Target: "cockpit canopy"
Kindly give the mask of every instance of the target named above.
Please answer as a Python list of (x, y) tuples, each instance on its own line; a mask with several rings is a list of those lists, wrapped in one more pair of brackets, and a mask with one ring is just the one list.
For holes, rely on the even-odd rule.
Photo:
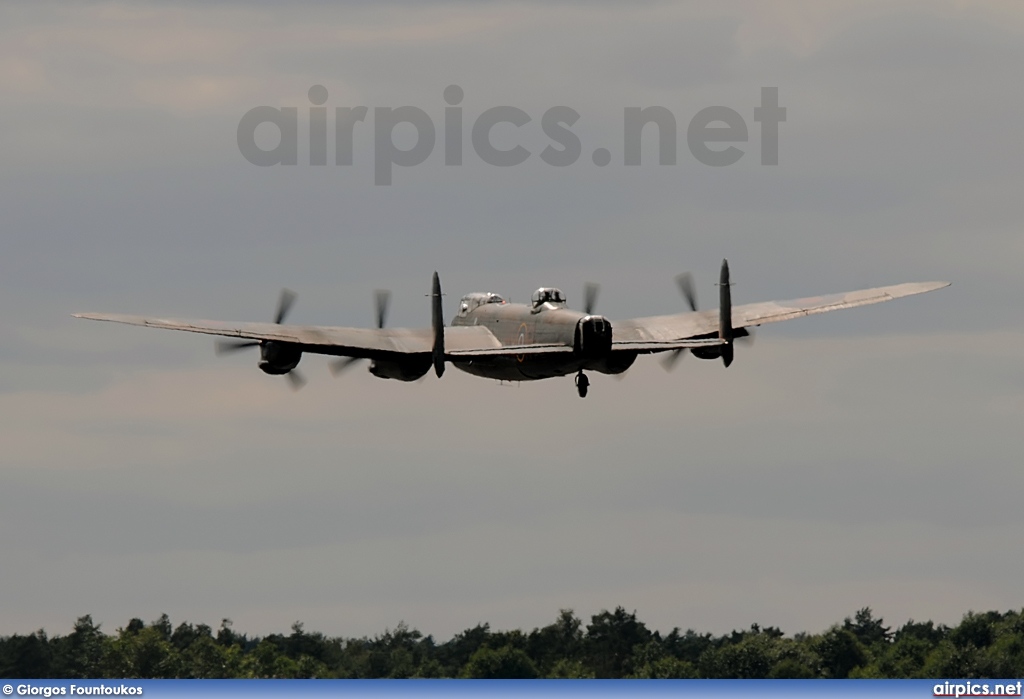
[(534, 308), (538, 308), (546, 303), (562, 305), (566, 303), (565, 297), (561, 290), (555, 288), (543, 287), (536, 290), (532, 296), (532, 303)]
[(459, 310), (459, 315), (463, 316), (481, 305), (490, 304), (502, 304), (506, 303), (505, 299), (501, 296), (497, 294), (488, 292), (475, 292), (465, 295), (461, 300)]

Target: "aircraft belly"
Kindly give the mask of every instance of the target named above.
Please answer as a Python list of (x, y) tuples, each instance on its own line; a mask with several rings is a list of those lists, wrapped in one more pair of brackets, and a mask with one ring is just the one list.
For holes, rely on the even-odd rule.
[(452, 361), (456, 368), (473, 375), (505, 381), (528, 381), (556, 377), (574, 373), (580, 369), (581, 363), (579, 359), (569, 356), (525, 355), (521, 361), (516, 357), (497, 357), (467, 361)]

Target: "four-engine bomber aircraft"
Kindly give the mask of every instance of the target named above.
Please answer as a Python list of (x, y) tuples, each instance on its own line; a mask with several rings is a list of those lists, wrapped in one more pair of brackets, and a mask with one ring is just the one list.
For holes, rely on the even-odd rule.
[(296, 296), (285, 289), (273, 323), (257, 323), (162, 319), (128, 315), (82, 313), (75, 317), (238, 338), (217, 343), (219, 353), (253, 346), (260, 349), (259, 368), (267, 374), (286, 375), (297, 389), (304, 381), (295, 370), (304, 352), (337, 356), (331, 367), (336, 374), (360, 359), (372, 360), (368, 370), (377, 377), (411, 381), (421, 378), (432, 368), (440, 378), (447, 362), (470, 374), (505, 381), (527, 381), (574, 374), (579, 397), (586, 397), (590, 381), (584, 371), (623, 374), (640, 354), (669, 353), (663, 364), (670, 369), (685, 350), (702, 359), (721, 359), (727, 368), (734, 359), (734, 340), (752, 337), (748, 328), (819, 313), (878, 303), (943, 288), (948, 282), (912, 283), (788, 301), (763, 302), (732, 307), (728, 261), (723, 261), (719, 282), (720, 309), (699, 312), (690, 276), (685, 273), (676, 278), (692, 312), (612, 322), (593, 313), (597, 290), (596, 284), (585, 287), (584, 312), (570, 310), (560, 289), (541, 288), (534, 292), (531, 305), (510, 303), (495, 293), (472, 293), (463, 297), (451, 326), (444, 326), (440, 280), (435, 271), (432, 289), (432, 327), (424, 329), (385, 329), (387, 292), (377, 292), (377, 328), (284, 325), (284, 320)]

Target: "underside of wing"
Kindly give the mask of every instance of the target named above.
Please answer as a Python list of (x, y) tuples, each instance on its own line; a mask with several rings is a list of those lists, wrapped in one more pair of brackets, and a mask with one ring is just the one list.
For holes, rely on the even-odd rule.
[(777, 301), (749, 304), (733, 308), (734, 327), (746, 327), (788, 320), (805, 316), (885, 302), (904, 297), (925, 293), (949, 286), (949, 282), (926, 282), (922, 283), (908, 283), (885, 287), (786, 301)]
[[(432, 329), (374, 328), (360, 328), (321, 326), (305, 326), (270, 323), (226, 322), (205, 320), (169, 319), (117, 314), (82, 313), (73, 315), (80, 318), (227, 337), (290, 344), (304, 352), (327, 355), (371, 358), (410, 354), (430, 355), (434, 338)], [(490, 331), (480, 326), (445, 328), (445, 342), (450, 352), (467, 351), (486, 351), (502, 346)]]
[(633, 351), (640, 353), (654, 353), (666, 351), (719, 346), (726, 343), (715, 336), (714, 338), (692, 338), (662, 341), (644, 341), (614, 340), (612, 344), (612, 350)]
[[(784, 321), (811, 315), (879, 303), (928, 292), (949, 286), (948, 282), (905, 283), (905, 284), (785, 301), (774, 301), (755, 303), (732, 307), (732, 324), (734, 328), (743, 328)], [(663, 316), (654, 316), (613, 322), (614, 340), (616, 346), (620, 343), (668, 342), (682, 338), (694, 338), (718, 333), (720, 323), (719, 309)]]
[(549, 354), (572, 353), (574, 348), (568, 345), (555, 343), (545, 344), (536, 344), (508, 345), (490, 348), (447, 350), (447, 356), (456, 360), (467, 360), (475, 358), (508, 356), (509, 357), (528, 355)]

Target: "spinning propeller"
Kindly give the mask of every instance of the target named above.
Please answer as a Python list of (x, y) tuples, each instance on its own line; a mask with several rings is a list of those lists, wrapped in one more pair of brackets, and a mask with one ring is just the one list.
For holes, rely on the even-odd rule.
[(592, 314), (596, 305), (597, 296), (600, 289), (600, 285), (592, 282), (587, 282), (584, 286), (584, 312), (588, 315)]
[[(720, 324), (719, 337), (728, 343), (721, 347), (721, 357), (726, 368), (733, 362), (733, 342), (738, 340), (751, 344), (753, 340), (753, 334), (744, 327), (734, 331), (732, 327), (731, 308), (731, 287), (728, 264), (727, 260), (723, 260), (719, 281), (720, 293)], [(691, 311), (698, 312), (698, 303), (692, 276), (688, 271), (680, 274), (675, 278), (678, 286)], [(686, 350), (682, 349), (676, 349), (669, 352), (661, 362), (663, 367), (667, 371), (671, 371)]]
[[(377, 289), (374, 293), (376, 326), (379, 329), (383, 329), (386, 323), (387, 314), (390, 297), (390, 291), (381, 289)], [(337, 376), (344, 372), (362, 359), (362, 357), (343, 357), (333, 361), (329, 365), (330, 370), (333, 375)]]
[[(435, 270), (433, 278), (431, 297), (432, 327), (434, 336), (431, 354), (431, 361), (437, 376), (441, 378), (445, 368), (444, 327), (442, 300), (439, 277)], [(386, 290), (376, 290), (375, 295), (376, 323), (378, 329), (384, 329), (390, 297), (390, 292)], [(359, 357), (342, 357), (330, 363), (330, 369), (333, 374), (337, 375), (348, 369), (363, 358)]]
[[(698, 304), (692, 276), (689, 272), (684, 272), (676, 276), (675, 280), (682, 294), (693, 313), (698, 311)], [(661, 361), (663, 368), (667, 371), (673, 370), (676, 364), (686, 350), (683, 349), (676, 349), (669, 352)]]
[[(217, 355), (229, 354), (244, 349), (252, 347), (261, 347), (261, 351), (265, 354), (267, 350), (272, 350), (275, 344), (270, 341), (248, 340), (216, 340), (215, 345), (215, 351)], [(296, 293), (284, 287), (281, 292), (274, 320), (274, 324), (281, 324), (290, 311), (296, 299)], [(297, 390), (307, 383), (303, 376), (293, 368), (284, 374), (290, 383), (293, 390)], [(280, 346), (279, 342), (275, 346)]]

